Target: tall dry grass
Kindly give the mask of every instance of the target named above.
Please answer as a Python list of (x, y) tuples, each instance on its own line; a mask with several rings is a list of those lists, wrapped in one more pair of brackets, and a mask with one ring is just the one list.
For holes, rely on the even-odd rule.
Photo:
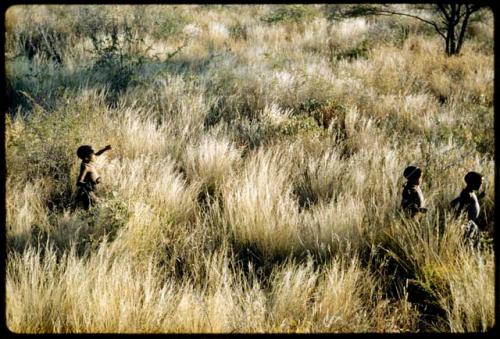
[[(283, 5), (83, 6), (11, 6), (6, 14), (6, 76), (9, 101), (6, 120), (6, 311), (8, 328), (18, 333), (48, 333), (417, 332), (484, 332), (494, 327), (494, 253), (491, 243), (494, 222), (493, 37), (491, 12), (484, 11), (482, 21), (472, 22), (461, 56), (445, 58), (440, 38), (410, 18), (357, 19), (340, 22), (327, 20), (323, 5)], [(472, 169), (485, 174), (485, 198), (481, 201), (483, 230), (480, 246), (471, 248), (460, 239), (463, 220), (452, 217), (447, 204), (464, 188), (463, 176)], [(113, 145), (113, 150), (97, 158), (96, 166), (103, 179), (98, 189), (103, 203), (89, 212), (72, 209), (79, 163), (74, 151), (82, 144)], [(403, 168), (412, 163), (423, 167), (422, 188), (430, 211), (418, 221), (405, 219), (399, 212)], [(40, 50), (30, 61), (23, 43), (31, 38)], [(54, 36), (55, 46), (35, 39)], [(59, 65), (49, 58), (56, 51), (63, 61)], [(112, 32), (118, 32), (113, 46)]]

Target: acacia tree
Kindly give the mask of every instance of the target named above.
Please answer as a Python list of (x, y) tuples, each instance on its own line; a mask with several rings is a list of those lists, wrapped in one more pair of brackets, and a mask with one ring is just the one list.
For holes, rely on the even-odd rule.
[[(413, 12), (405, 11), (394, 5), (380, 4), (354, 5), (334, 5), (330, 7), (330, 18), (335, 20), (353, 17), (376, 15), (399, 15), (414, 18), (432, 26), (439, 35), (444, 39), (445, 45), (445, 53), (449, 56), (459, 54), (465, 38), (467, 27), (471, 19), (472, 15), (480, 10), (482, 6), (475, 4), (452, 3), (448, 4), (425, 4), (413, 5)], [(431, 14), (430, 18), (422, 14), (414, 14), (415, 11)]]

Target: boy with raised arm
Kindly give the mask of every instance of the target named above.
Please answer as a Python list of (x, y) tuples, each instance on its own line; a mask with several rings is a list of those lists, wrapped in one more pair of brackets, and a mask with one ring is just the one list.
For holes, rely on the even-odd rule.
[(112, 149), (110, 145), (109, 145), (95, 153), (91, 145), (82, 145), (77, 150), (77, 155), (82, 161), (80, 166), (80, 170), (77, 181), (77, 185), (78, 189), (76, 199), (76, 204), (81, 206), (86, 210), (95, 205), (100, 200), (95, 193), (96, 185), (101, 181), (94, 164), (96, 157), (104, 153), (104, 152)]

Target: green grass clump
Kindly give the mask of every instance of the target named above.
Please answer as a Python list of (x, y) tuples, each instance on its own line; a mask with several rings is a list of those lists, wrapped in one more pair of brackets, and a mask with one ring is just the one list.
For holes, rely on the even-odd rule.
[(283, 5), (277, 7), (268, 14), (260, 18), (262, 21), (269, 24), (281, 23), (285, 23), (289, 22), (294, 23), (306, 22), (314, 18), (316, 14), (316, 10), (308, 6), (300, 5)]

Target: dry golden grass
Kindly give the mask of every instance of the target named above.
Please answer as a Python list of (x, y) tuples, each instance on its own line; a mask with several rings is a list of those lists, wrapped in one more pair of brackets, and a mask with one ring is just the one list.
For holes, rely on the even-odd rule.
[[(6, 295), (7, 327), (18, 333), (203, 333), (420, 332), (484, 332), (494, 327), (494, 254), (490, 243), (494, 223), (493, 37), (491, 12), (473, 24), (460, 56), (445, 57), (441, 40), (410, 18), (357, 19), (340, 22), (326, 20), (322, 5), (297, 5), (287, 18), (272, 22), (284, 7), (277, 5), (87, 6), (11, 6), (6, 14), (6, 81), (10, 100), (6, 122), (6, 236), (7, 240)], [(465, 246), (460, 237), (463, 220), (449, 216), (448, 204), (464, 186), (463, 176), (471, 169), (485, 174), (485, 197), (481, 203), (485, 225), (481, 247)], [(79, 166), (75, 151), (80, 144), (113, 145), (113, 150), (98, 158), (96, 166), (103, 179), (98, 191), (103, 203), (89, 212), (71, 209)], [(412, 163), (423, 167), (422, 188), (430, 211), (418, 221), (404, 219), (399, 212), (403, 168)], [(27, 36), (56, 32), (67, 42), (56, 46), (64, 63), (54, 64), (40, 51), (30, 62), (22, 45)], [(109, 38), (113, 26), (119, 31), (117, 44), (95, 46), (91, 39)]]

